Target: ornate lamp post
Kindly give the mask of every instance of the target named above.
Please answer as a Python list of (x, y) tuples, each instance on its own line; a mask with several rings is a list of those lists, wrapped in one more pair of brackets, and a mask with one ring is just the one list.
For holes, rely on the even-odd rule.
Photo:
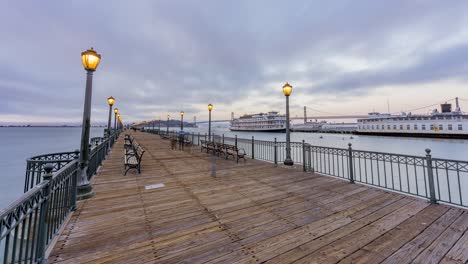
[(119, 114), (118, 112), (117, 117), (119, 121), (119, 129), (122, 128), (122, 122), (120, 112)]
[(184, 112), (182, 111), (180, 112), (181, 118), (181, 131), (183, 131), (183, 122)]
[(161, 125), (161, 118), (159, 115), (158, 126), (158, 135), (160, 133)]
[(88, 167), (89, 151), (90, 124), (91, 112), (92, 83), (93, 73), (97, 68), (99, 64), (101, 59), (101, 55), (96, 52), (93, 48), (81, 53), (82, 63), (84, 68), (87, 72), (86, 86), (84, 107), (82, 127), (82, 131), (80, 151), (80, 176), (78, 180), (77, 187), (77, 199), (85, 199), (90, 197), (94, 195), (91, 185), (89, 183), (87, 172)]
[(166, 132), (168, 135), (169, 131), (169, 121), (170, 115), (167, 115), (167, 124), (166, 122), (167, 128)]
[(283, 92), (286, 98), (286, 158), (284, 161), (284, 165), (292, 166), (294, 163), (291, 157), (290, 136), (290, 128), (289, 105), (289, 97), (292, 92), (292, 86), (288, 83), (286, 83), (283, 87)]
[(208, 140), (211, 141), (211, 112), (213, 108), (213, 105), (212, 104), (208, 104), (209, 116), (209, 123), (208, 136)]
[(114, 111), (114, 130), (118, 129), (117, 128), (116, 121), (117, 120), (118, 108), (115, 108)]
[(111, 117), (113, 104), (115, 103), (115, 100), (112, 96), (108, 98), (107, 101), (109, 105), (109, 114), (108, 121), (107, 136), (110, 137), (111, 133)]

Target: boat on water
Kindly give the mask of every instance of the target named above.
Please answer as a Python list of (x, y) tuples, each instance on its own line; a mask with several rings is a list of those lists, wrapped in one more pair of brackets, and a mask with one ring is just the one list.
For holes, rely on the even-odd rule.
[(456, 97), (456, 106), (454, 111), (452, 111), (452, 105), (447, 103), (441, 105), (441, 112), (436, 109), (432, 110), (430, 114), (422, 114), (402, 113), (398, 115), (384, 114), (376, 112), (369, 113), (368, 118), (358, 119), (358, 124), (356, 134), (373, 135), (400, 136), (421, 137), (454, 138), (468, 139), (468, 114), (462, 112), (459, 106), (458, 99)]
[(233, 119), (230, 124), (230, 131), (243, 131), (266, 132), (286, 132), (286, 119), (285, 115), (279, 115), (278, 112), (273, 111), (266, 113), (250, 114), (244, 115), (236, 119)]

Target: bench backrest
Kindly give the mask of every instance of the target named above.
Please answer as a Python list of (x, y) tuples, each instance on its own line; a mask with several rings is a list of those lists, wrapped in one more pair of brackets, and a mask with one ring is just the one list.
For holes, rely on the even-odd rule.
[(135, 149), (135, 153), (137, 157), (138, 162), (140, 163), (141, 159), (145, 152), (145, 151), (141, 145), (137, 145), (139, 146)]
[(135, 150), (141, 145), (135, 140), (132, 141), (132, 146), (134, 149)]

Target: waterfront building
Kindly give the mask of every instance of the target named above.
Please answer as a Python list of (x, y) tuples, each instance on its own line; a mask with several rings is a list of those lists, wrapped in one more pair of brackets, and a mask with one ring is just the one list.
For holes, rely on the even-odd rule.
[(398, 115), (384, 114), (376, 112), (369, 113), (368, 118), (358, 119), (358, 125), (357, 134), (363, 134), (378, 135), (401, 136), (439, 137), (448, 138), (468, 138), (468, 114), (463, 113), (460, 109), (457, 97), (455, 111), (452, 111), (452, 105), (446, 103), (441, 105), (441, 109), (440, 113), (437, 109), (432, 110), (430, 114), (422, 114), (402, 113)]

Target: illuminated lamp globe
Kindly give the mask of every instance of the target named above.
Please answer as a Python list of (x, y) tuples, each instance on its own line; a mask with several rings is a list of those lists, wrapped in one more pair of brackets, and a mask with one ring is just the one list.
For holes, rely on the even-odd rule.
[(97, 68), (99, 64), (101, 59), (101, 55), (99, 54), (91, 47), (92, 48), (88, 50), (81, 53), (83, 67), (88, 71), (95, 71)]

